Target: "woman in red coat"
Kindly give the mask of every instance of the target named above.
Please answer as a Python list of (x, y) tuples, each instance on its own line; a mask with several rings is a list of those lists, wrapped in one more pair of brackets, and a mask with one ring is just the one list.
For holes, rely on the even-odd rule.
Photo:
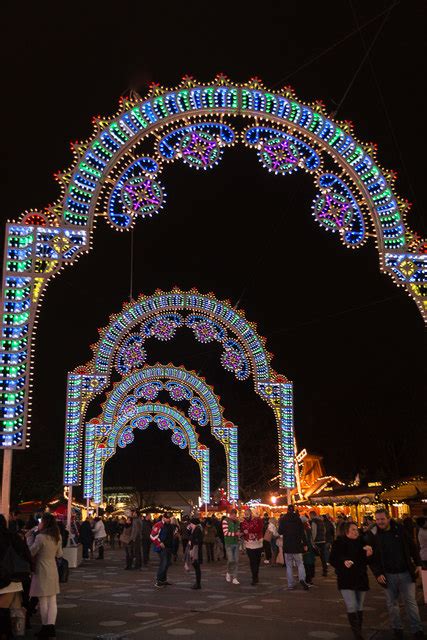
[(251, 585), (256, 585), (258, 582), (259, 567), (263, 548), (263, 521), (258, 517), (253, 516), (251, 511), (248, 507), (245, 511), (244, 518), (240, 526), (245, 548), (249, 559), (252, 577)]

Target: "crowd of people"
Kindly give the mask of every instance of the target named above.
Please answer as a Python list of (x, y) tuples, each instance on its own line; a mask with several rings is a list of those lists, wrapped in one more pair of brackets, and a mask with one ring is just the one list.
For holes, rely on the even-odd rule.
[(125, 571), (145, 570), (151, 558), (158, 557), (154, 587), (161, 590), (172, 585), (168, 580), (168, 568), (182, 557), (185, 570), (194, 572), (195, 579), (192, 589), (202, 589), (202, 567), (204, 562), (226, 561), (224, 580), (233, 585), (239, 585), (239, 564), (244, 554), (248, 557), (252, 586), (258, 585), (260, 562), (273, 567), (285, 567), (288, 591), (300, 587), (307, 593), (314, 584), (318, 557), (322, 576), (327, 577), (329, 568), (333, 567), (354, 637), (362, 640), (363, 609), (366, 593), (369, 589), (368, 567), (385, 592), (385, 598), (394, 637), (403, 639), (403, 628), (398, 599), (403, 601), (411, 631), (416, 638), (424, 637), (415, 595), (415, 584), (423, 566), (427, 570), (427, 519), (421, 517), (415, 525), (410, 518), (402, 523), (392, 520), (386, 510), (378, 509), (374, 516), (366, 517), (360, 526), (349, 517), (340, 516), (334, 521), (327, 515), (320, 516), (314, 511), (302, 514), (291, 504), (278, 520), (266, 513), (260, 518), (247, 507), (241, 520), (235, 508), (219, 519), (214, 515), (202, 518), (185, 516), (180, 521), (167, 512), (152, 521), (149, 514), (133, 510), (123, 518), (88, 517), (82, 524), (73, 519), (69, 532), (48, 513), (40, 514), (39, 518), (26, 524), (12, 513), (8, 526), (4, 517), (0, 515), (0, 640), (12, 638), (11, 612), (22, 605), (26, 612), (26, 625), (30, 625), (30, 617), (37, 605), (43, 622), (37, 638), (54, 638), (57, 612), (56, 597), (59, 592), (58, 561), (70, 536), (73, 542), (82, 544), (84, 559), (94, 558), (103, 561), (105, 545), (123, 548)]

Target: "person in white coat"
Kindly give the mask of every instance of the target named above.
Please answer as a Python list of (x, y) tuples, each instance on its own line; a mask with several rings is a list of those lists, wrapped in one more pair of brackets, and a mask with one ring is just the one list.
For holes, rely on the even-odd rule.
[(39, 607), (42, 623), (42, 628), (35, 636), (39, 638), (56, 638), (55, 626), (57, 614), (57, 595), (60, 591), (58, 571), (56, 558), (62, 557), (62, 541), (57, 523), (53, 515), (49, 513), (44, 513), (38, 526), (27, 533), (26, 540), (35, 565), (31, 580), (30, 597), (37, 597), (39, 601)]
[(93, 531), (94, 537), (95, 548), (98, 552), (98, 555), (96, 559), (104, 559), (104, 543), (106, 539), (106, 532), (104, 524), (103, 519), (99, 516), (95, 518), (94, 523)]

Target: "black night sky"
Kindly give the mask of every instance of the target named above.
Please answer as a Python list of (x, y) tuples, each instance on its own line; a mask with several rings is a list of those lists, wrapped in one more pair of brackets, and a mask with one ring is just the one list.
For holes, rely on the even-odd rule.
[[(92, 115), (115, 113), (119, 96), (133, 88), (144, 96), (151, 81), (173, 88), (186, 73), (206, 82), (222, 71), (238, 82), (257, 75), (272, 90), (291, 84), (301, 100), (322, 99), (330, 112), (338, 108), (338, 119), (352, 120), (360, 140), (377, 142), (380, 165), (398, 171), (397, 192), (414, 204), (408, 220), (413, 229), (426, 236), (424, 104), (420, 96), (425, 72), (425, 2), (353, 1), (318, 3), (268, 1), (249, 11), (249, 3), (169, 3), (150, 10), (146, 3), (124, 1), (119, 3), (8, 3), (1, 41), (3, 71), (2, 219), (16, 219), (24, 209), (40, 208), (56, 199), (59, 188), (51, 175), (72, 163), (68, 142), (90, 136)], [(295, 381), (295, 430), (299, 446), (324, 456), (327, 471), (349, 480), (361, 469), (376, 479), (426, 472), (424, 326), (416, 304), (380, 270), (373, 241), (353, 252), (316, 224), (309, 210), (315, 187), (309, 175), (272, 176), (261, 167), (254, 152), (241, 146), (226, 151), (220, 165), (203, 174), (177, 162), (168, 166), (162, 177), (168, 193), (167, 205), (155, 219), (139, 220), (134, 231), (133, 295), (179, 286), (217, 294), (244, 309), (274, 354), (273, 367)], [(130, 233), (116, 233), (101, 219), (94, 234), (94, 250), (63, 271), (49, 286), (40, 315), (35, 372), (31, 449), (14, 455), (14, 494), (27, 497), (61, 484), (67, 371), (90, 359), (90, 345), (97, 340), (97, 331), (130, 295)], [(274, 472), (276, 432), (272, 413), (253, 391), (252, 381), (240, 383), (219, 366), (219, 346), (200, 345), (184, 330), (170, 343), (149, 342), (149, 364), (171, 362), (200, 372), (221, 396), (227, 418), (240, 426), (241, 481), (254, 489)], [(170, 436), (153, 429), (141, 435), (107, 465), (106, 484), (134, 485), (141, 489), (198, 489), (197, 464), (170, 443)], [(214, 485), (222, 479), (224, 463), (220, 448), (213, 446)]]

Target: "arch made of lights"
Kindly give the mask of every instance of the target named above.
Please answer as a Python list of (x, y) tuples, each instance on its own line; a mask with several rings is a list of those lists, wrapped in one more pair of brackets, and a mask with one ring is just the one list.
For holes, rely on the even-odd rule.
[[(243, 311), (233, 309), (228, 301), (220, 301), (212, 294), (201, 294), (195, 289), (185, 292), (177, 289), (167, 292), (158, 291), (150, 296), (140, 295), (136, 301), (124, 304), (121, 312), (111, 316), (108, 326), (101, 330), (99, 340), (93, 347), (93, 358), (87, 365), (78, 368), (68, 376), (65, 445), (66, 457), (65, 461), (64, 484), (69, 485), (79, 484), (84, 417), (90, 401), (109, 386), (115, 369), (121, 377), (145, 366), (147, 355), (146, 347), (150, 338), (165, 341), (173, 339), (178, 329), (186, 328), (192, 331), (197, 340), (202, 343), (218, 342), (222, 348), (221, 362), (224, 368), (233, 373), (238, 380), (245, 380), (252, 376), (256, 393), (267, 402), (273, 411), (278, 432), (279, 472), (281, 487), (293, 488), (295, 481), (294, 463), (293, 390), (292, 384), (285, 376), (277, 374), (271, 366), (271, 354), (265, 349), (265, 339), (258, 335), (255, 324), (247, 321)], [(109, 405), (108, 416), (112, 412)]]
[(156, 424), (159, 430), (172, 430), (172, 442), (182, 449), (188, 448), (190, 456), (199, 464), (201, 480), (201, 496), (203, 503), (208, 504), (210, 500), (210, 483), (209, 450), (206, 446), (199, 443), (198, 435), (190, 420), (181, 412), (174, 408), (162, 403), (149, 403), (141, 405), (137, 405), (131, 417), (125, 410), (118, 416), (114, 423), (109, 425), (103, 423), (101, 419), (92, 419), (86, 426), (85, 449), (85, 473), (84, 496), (97, 504), (102, 503), (103, 491), (103, 476), (106, 462), (116, 453), (117, 447), (123, 448), (132, 443), (134, 439), (133, 429), (145, 430), (152, 424)]
[(377, 161), (375, 143), (361, 143), (355, 136), (352, 123), (329, 116), (321, 102), (305, 103), (297, 99), (291, 87), (269, 92), (256, 77), (245, 83), (234, 83), (221, 74), (211, 83), (200, 83), (187, 75), (179, 87), (168, 89), (153, 84), (145, 100), (136, 94), (121, 100), (117, 113), (109, 118), (95, 117), (93, 135), (86, 141), (73, 143), (74, 162), (69, 169), (56, 175), (62, 191), (57, 201), (44, 209), (25, 211), (18, 221), (6, 224), (1, 306), (0, 385), (0, 447), (21, 448), (29, 443), (32, 355), (38, 311), (48, 282), (66, 265), (74, 263), (81, 254), (90, 250), (95, 220), (101, 216), (118, 231), (131, 228), (137, 217), (151, 216), (164, 206), (166, 194), (159, 177), (167, 162), (182, 161), (195, 169), (209, 169), (219, 161), (225, 148), (240, 142), (256, 151), (263, 166), (274, 174), (283, 175), (302, 170), (313, 176), (317, 191), (311, 207), (314, 217), (325, 230), (335, 232), (347, 248), (357, 248), (372, 237), (378, 250), (379, 266), (416, 301), (423, 316), (427, 318), (427, 243), (408, 227), (405, 218), (410, 205), (394, 192), (395, 172), (381, 168)]
[[(184, 401), (188, 404), (187, 413), (189, 419), (195, 421), (202, 428), (210, 425), (212, 434), (224, 447), (227, 470), (227, 497), (230, 502), (239, 500), (238, 469), (238, 430), (234, 424), (225, 420), (223, 414), (224, 410), (218, 397), (204, 379), (182, 367), (158, 364), (154, 366), (146, 366), (142, 369), (133, 371), (114, 384), (102, 407), (102, 412), (98, 419), (108, 428), (117, 422), (120, 415), (125, 413), (131, 418), (141, 400), (154, 402), (161, 391), (167, 391), (170, 399), (176, 402)], [(81, 467), (80, 460), (83, 453), (81, 449), (75, 449), (71, 438), (66, 438), (65, 444), (64, 481), (65, 486), (81, 484)], [(80, 422), (85, 423), (85, 413), (80, 406)], [(67, 397), (67, 406), (71, 399)]]

